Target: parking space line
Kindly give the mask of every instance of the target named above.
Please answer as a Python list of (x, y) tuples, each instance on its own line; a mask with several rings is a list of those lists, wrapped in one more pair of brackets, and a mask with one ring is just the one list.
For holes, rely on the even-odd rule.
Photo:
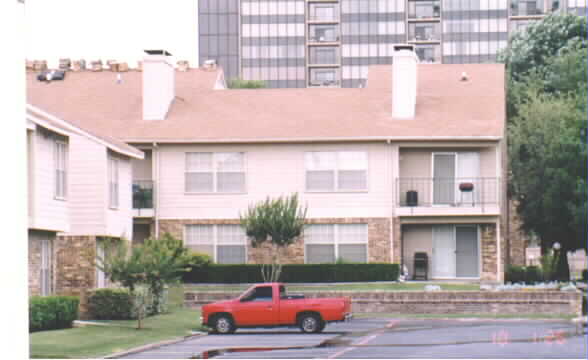
[[(384, 329), (381, 329), (363, 339), (358, 343), (355, 344), (355, 346), (361, 346), (365, 345), (379, 336), (387, 330), (393, 327), (397, 324), (398, 320), (390, 320), (386, 325)], [(356, 349), (356, 347), (352, 346), (351, 346), (340, 351), (328, 357), (328, 359), (333, 359), (343, 355), (344, 354), (348, 352), (352, 351)]]

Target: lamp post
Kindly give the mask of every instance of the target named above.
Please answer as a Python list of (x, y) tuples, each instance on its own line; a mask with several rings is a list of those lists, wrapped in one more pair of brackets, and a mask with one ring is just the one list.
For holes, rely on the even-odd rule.
[(555, 242), (552, 246), (554, 253), (552, 264), (551, 274), (552, 280), (559, 280), (558, 271), (559, 253), (561, 248), (561, 244), (559, 242)]

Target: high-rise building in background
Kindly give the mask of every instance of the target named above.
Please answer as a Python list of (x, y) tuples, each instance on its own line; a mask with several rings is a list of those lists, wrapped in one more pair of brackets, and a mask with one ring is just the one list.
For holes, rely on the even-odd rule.
[(223, 68), (228, 79), (263, 80), (269, 88), (330, 86), (337, 87), (361, 87), (366, 83), (368, 66), (372, 64), (391, 64), (394, 43), (413, 43), (422, 63), (478, 63), (495, 62), (498, 51), (507, 46), (509, 34), (522, 29), (552, 12), (560, 11), (586, 15), (586, 0), (198, 0), (199, 58), (201, 64), (206, 60), (215, 60)]

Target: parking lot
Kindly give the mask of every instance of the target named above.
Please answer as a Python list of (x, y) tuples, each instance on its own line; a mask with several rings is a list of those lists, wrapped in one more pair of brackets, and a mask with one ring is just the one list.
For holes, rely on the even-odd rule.
[(356, 319), (348, 323), (328, 324), (323, 334), (303, 335), (297, 328), (285, 329), (240, 329), (233, 335), (213, 335), (203, 336), (129, 355), (123, 358), (173, 358), (177, 359), (200, 358), (216, 358), (220, 359), (239, 358), (443, 358), (587, 358), (586, 335), (580, 335), (574, 325), (567, 321), (509, 320), (402, 320), (380, 318), (376, 319)]

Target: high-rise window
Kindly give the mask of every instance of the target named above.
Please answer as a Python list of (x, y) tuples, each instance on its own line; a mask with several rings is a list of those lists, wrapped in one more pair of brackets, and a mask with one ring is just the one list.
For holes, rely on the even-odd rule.
[(440, 27), (440, 23), (436, 22), (426, 23), (416, 22), (418, 23), (409, 23), (409, 33), (408, 37), (410, 41), (436, 41), (440, 40), (440, 33), (441, 35)]
[(311, 24), (309, 27), (309, 40), (315, 42), (334, 42), (339, 41), (339, 26), (335, 24), (321, 25), (315, 25)]
[(324, 3), (309, 3), (309, 20), (316, 21), (336, 21), (339, 19), (338, 4), (336, 3)]
[(309, 64), (313, 65), (338, 64), (339, 62), (339, 47), (333, 46), (314, 46), (309, 49), (310, 56)]
[(439, 18), (441, 13), (440, 8), (440, 1), (430, 0), (409, 0), (408, 4), (409, 10), (408, 17), (411, 18), (421, 19), (422, 18)]

